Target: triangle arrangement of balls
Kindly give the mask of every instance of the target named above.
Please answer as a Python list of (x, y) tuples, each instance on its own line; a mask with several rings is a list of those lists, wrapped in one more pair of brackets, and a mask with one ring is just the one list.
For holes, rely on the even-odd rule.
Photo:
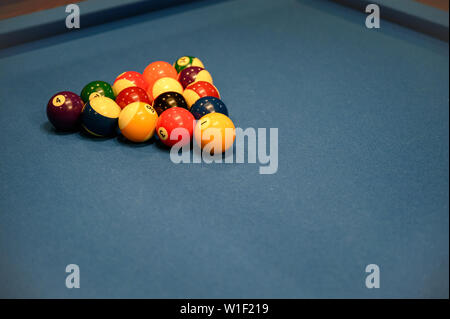
[[(227, 108), (220, 98), (220, 94), (214, 85), (211, 75), (197, 57), (183, 56), (172, 65), (163, 61), (157, 61), (149, 64), (142, 74), (134, 71), (128, 71), (118, 75), (112, 85), (103, 81), (94, 81), (87, 84), (78, 95), (69, 91), (58, 92), (51, 97), (47, 105), (47, 117), (55, 128), (62, 131), (72, 131), (81, 128), (92, 136), (107, 137), (115, 135), (118, 127), (123, 136), (130, 141), (138, 143), (147, 141), (154, 136), (155, 132), (162, 143), (168, 146), (190, 143), (192, 137), (202, 149), (207, 144), (213, 153), (217, 151), (224, 152), (233, 145), (235, 137), (235, 126), (228, 116)], [(208, 129), (216, 129), (220, 134), (203, 134)]]

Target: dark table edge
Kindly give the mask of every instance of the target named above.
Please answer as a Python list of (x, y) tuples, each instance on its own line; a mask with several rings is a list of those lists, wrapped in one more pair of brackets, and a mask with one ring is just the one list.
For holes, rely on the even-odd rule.
[[(65, 25), (66, 14), (63, 6), (0, 21), (0, 49), (6, 48), (64, 33), (68, 31)], [(368, 4), (375, 3), (379, 5), (382, 11), (381, 18), (401, 25), (444, 41), (449, 42), (448, 12), (433, 8), (428, 8), (422, 12), (405, 8), (401, 8), (383, 0), (330, 0), (364, 12)], [(198, 0), (115, 0), (111, 1), (105, 0), (87, 0), (78, 4), (82, 10), (81, 17), (82, 28), (90, 27), (120, 19), (162, 9)], [(430, 16), (430, 11), (436, 14), (437, 20)], [(406, 3), (413, 0), (402, 0)], [(76, 32), (75, 29), (69, 32)]]
[[(66, 6), (58, 7), (0, 21), (0, 49), (6, 48), (68, 32), (68, 30), (65, 26), (65, 20), (68, 14), (64, 12)], [(154, 11), (199, 0), (123, 0), (119, 1), (97, 0), (89, 0), (78, 3), (81, 12), (80, 17), (80, 24), (82, 28), (85, 28), (109, 22), (116, 20)], [(72, 30), (69, 32), (75, 32), (78, 30)]]
[[(382, 19), (396, 23), (403, 26), (442, 40), (449, 43), (449, 41), (448, 11), (447, 13), (435, 8), (430, 8), (441, 18), (435, 20), (423, 13), (406, 10), (401, 10), (397, 7), (391, 6), (385, 1), (375, 0), (330, 0), (363, 12), (368, 4), (377, 4), (380, 6), (381, 18)], [(441, 22), (446, 15), (446, 23)], [(426, 6), (422, 4), (416, 4), (419, 5)]]

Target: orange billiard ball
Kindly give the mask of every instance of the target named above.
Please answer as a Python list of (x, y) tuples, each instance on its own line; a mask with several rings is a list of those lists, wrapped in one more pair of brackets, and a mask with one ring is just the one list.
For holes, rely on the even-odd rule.
[(143, 77), (147, 84), (147, 91), (152, 87), (153, 87), (155, 82), (159, 79), (168, 77), (176, 80), (178, 76), (177, 72), (174, 67), (170, 64), (166, 62), (162, 61), (155, 61), (157, 62), (150, 63), (145, 69), (143, 73)]

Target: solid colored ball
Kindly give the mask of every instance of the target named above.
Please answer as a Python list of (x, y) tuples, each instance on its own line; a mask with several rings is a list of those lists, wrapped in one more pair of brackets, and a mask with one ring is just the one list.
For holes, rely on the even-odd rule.
[(80, 123), (82, 109), (84, 104), (81, 98), (76, 94), (72, 92), (68, 91), (59, 92), (52, 96), (48, 102), (46, 112), (47, 112), (47, 116), (51, 124), (58, 130), (67, 131), (77, 129)]
[(111, 99), (115, 99), (115, 96), (112, 88), (111, 85), (106, 82), (102, 81), (95, 81), (88, 83), (82, 90), (80, 96), (85, 103), (94, 98), (102, 96), (107, 97)]
[(209, 113), (215, 113), (213, 112), (221, 113), (228, 116), (228, 111), (226, 105), (219, 99), (211, 96), (207, 96), (199, 99), (193, 104), (190, 110), (194, 117), (197, 120)]
[(173, 107), (179, 107), (183, 108), (188, 109), (187, 103), (186, 102), (182, 94), (175, 92), (166, 92), (161, 94), (154, 100), (153, 106), (157, 113), (160, 115), (166, 110)]
[(151, 104), (151, 102), (146, 91), (143, 89), (139, 87), (134, 87), (132, 86), (122, 90), (116, 98), (116, 103), (123, 109), (128, 105), (134, 102), (143, 102), (149, 104)]
[(193, 133), (194, 126), (195, 120), (193, 116), (187, 109), (178, 107), (173, 107), (164, 111), (159, 118), (156, 127), (156, 131), (158, 136), (162, 143), (168, 146), (172, 146), (179, 142), (183, 142), (179, 145), (182, 146), (190, 143)]
[(143, 73), (143, 77), (147, 84), (147, 90), (153, 86), (155, 82), (159, 79), (168, 77), (170, 78), (177, 79), (178, 74), (174, 67), (168, 63), (163, 61), (157, 61), (148, 65), (145, 69)]
[(182, 94), (183, 92), (183, 88), (179, 82), (175, 79), (168, 77), (163, 77), (165, 78), (161, 78), (154, 82), (153, 86), (149, 86), (147, 92), (149, 97), (152, 102), (161, 94), (169, 91), (176, 92)]
[(195, 57), (189, 56), (185, 56), (181, 57), (174, 62), (174, 66), (177, 72), (179, 73), (184, 69), (192, 66), (196, 66), (204, 68), (204, 66), (201, 60)]
[(220, 99), (220, 95), (216, 87), (212, 84), (208, 82), (203, 81), (199, 81), (194, 83), (193, 83), (186, 88), (183, 93), (183, 95), (187, 103), (189, 108), (200, 98), (202, 97), (209, 96), (215, 97)]
[(219, 153), (224, 152), (233, 145), (235, 138), (235, 127), (230, 118), (223, 114), (219, 113), (209, 113), (198, 120), (194, 130), (194, 137), (197, 144), (204, 150), (205, 146), (210, 153)]
[(139, 87), (145, 90), (146, 90), (148, 85), (144, 79), (143, 75), (137, 72), (133, 71), (128, 71), (119, 75), (115, 80), (112, 87), (115, 95), (116, 96), (123, 90), (126, 88), (131, 87)]
[(88, 103), (86, 103), (83, 109), (81, 118), (82, 122), (82, 127), (89, 133), (95, 136), (102, 137), (113, 135), (116, 131), (118, 119), (121, 109), (114, 100), (110, 99), (111, 98), (101, 96), (96, 98), (91, 99)]
[(182, 84), (183, 88), (185, 88), (192, 83), (199, 81), (205, 81), (210, 83), (213, 84), (213, 81), (211, 76), (209, 72), (203, 68), (201, 67), (192, 66), (182, 70), (179, 74), (178, 79), (181, 84)]
[(148, 140), (153, 136), (158, 118), (158, 116), (156, 112), (150, 104), (142, 102), (134, 102), (125, 107), (120, 114), (118, 124), (119, 122), (119, 128), (123, 136), (124, 136), (129, 140), (135, 142), (144, 142)]

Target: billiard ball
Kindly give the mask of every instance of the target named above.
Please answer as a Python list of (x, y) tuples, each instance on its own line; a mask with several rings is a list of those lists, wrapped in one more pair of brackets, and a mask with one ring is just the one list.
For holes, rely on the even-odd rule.
[(99, 137), (112, 136), (116, 131), (118, 119), (121, 109), (116, 103), (115, 101), (108, 97), (100, 96), (101, 97), (94, 98), (87, 102), (84, 107), (81, 115), (82, 127), (89, 133), (95, 136)]
[(165, 92), (161, 94), (154, 100), (153, 106), (157, 113), (160, 115), (166, 110), (173, 107), (179, 107), (183, 108), (188, 109), (187, 103), (186, 102), (182, 94), (175, 92)]
[(134, 102), (143, 102), (149, 104), (151, 104), (150, 100), (146, 91), (143, 89), (139, 87), (135, 87), (131, 86), (122, 90), (116, 98), (116, 103), (123, 109), (129, 104), (133, 103)]
[(144, 79), (143, 75), (137, 72), (133, 71), (128, 71), (119, 75), (115, 80), (112, 87), (115, 95), (116, 96), (124, 89), (130, 87), (139, 87), (145, 90), (146, 90), (148, 85)]
[(219, 99), (215, 97), (210, 96), (206, 96), (199, 99), (194, 103), (190, 109), (191, 113), (193, 114), (194, 118), (198, 120), (206, 114), (215, 112), (224, 114), (224, 115), (228, 116), (228, 111), (226, 105)]
[(196, 66), (204, 68), (204, 66), (201, 60), (195, 57), (189, 56), (185, 56), (181, 57), (174, 62), (174, 66), (177, 72), (179, 73), (184, 69), (191, 66)]
[(219, 113), (209, 113), (198, 120), (194, 130), (194, 137), (197, 144), (200, 147), (205, 151), (205, 149), (211, 153), (219, 153), (224, 152), (233, 145), (235, 138), (235, 127), (230, 118), (223, 114)]
[(160, 94), (171, 91), (176, 92), (182, 94), (183, 92), (183, 88), (179, 82), (177, 80), (170, 77), (165, 77), (159, 79), (154, 82), (154, 84), (149, 86), (147, 90), (148, 95), (151, 101), (153, 102)]
[[(192, 137), (195, 120), (193, 116), (187, 109), (178, 107), (173, 107), (164, 111), (159, 118), (156, 127), (156, 131), (159, 138), (161, 142), (168, 146), (172, 146), (179, 142), (181, 142), (180, 146), (187, 145), (185, 144), (190, 143)], [(176, 131), (174, 130), (179, 129)]]
[(158, 116), (156, 112), (150, 104), (142, 102), (134, 102), (125, 107), (120, 114), (118, 124), (119, 122), (119, 128), (123, 136), (129, 140), (135, 142), (144, 142), (148, 140), (153, 136), (158, 118)]
[(201, 67), (192, 66), (182, 70), (179, 74), (178, 77), (179, 82), (182, 84), (183, 88), (185, 88), (192, 83), (196, 82), (197, 81), (205, 81), (210, 83), (213, 84), (213, 81), (211, 76), (209, 72), (203, 68)]
[(47, 116), (51, 124), (58, 130), (66, 131), (71, 130), (77, 129), (80, 123), (82, 109), (84, 104), (81, 98), (76, 94), (72, 92), (68, 91), (59, 92), (52, 96), (48, 102), (46, 112), (47, 112)]
[(189, 108), (196, 102), (199, 98), (207, 96), (212, 96), (220, 99), (220, 95), (216, 87), (212, 84), (208, 82), (203, 81), (199, 81), (191, 84), (184, 90), (183, 95), (187, 103)]
[(80, 96), (85, 103), (94, 98), (102, 96), (107, 97), (114, 100), (115, 96), (113, 90), (111, 86), (111, 85), (106, 82), (102, 81), (95, 81), (88, 83), (82, 90)]
[(155, 82), (159, 79), (168, 77), (176, 80), (178, 75), (174, 67), (168, 63), (163, 61), (157, 61), (148, 65), (145, 69), (143, 73), (143, 77), (146, 82), (148, 87), (147, 90), (152, 87), (153, 87)]

